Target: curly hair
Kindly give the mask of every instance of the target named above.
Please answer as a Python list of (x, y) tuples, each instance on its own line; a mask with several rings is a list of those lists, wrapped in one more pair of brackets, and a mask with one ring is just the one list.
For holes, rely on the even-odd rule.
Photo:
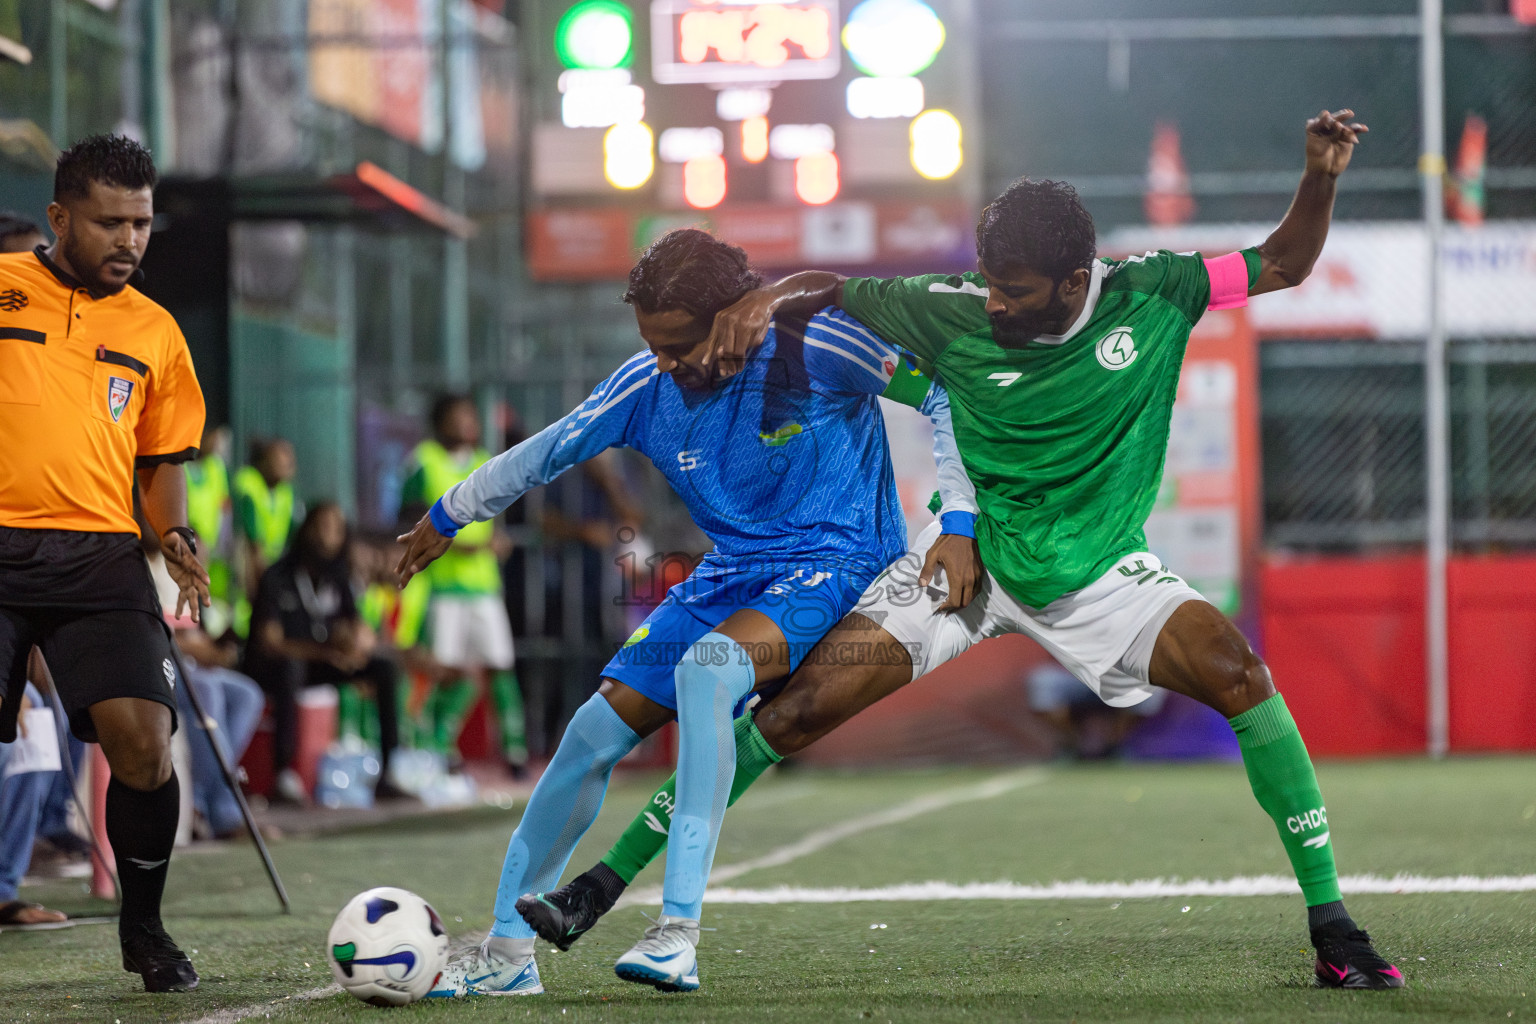
[(108, 134), (87, 137), (61, 153), (56, 164), (53, 200), (61, 202), (69, 198), (83, 199), (89, 196), (91, 183), (98, 182), (130, 190), (154, 188), (158, 179), (151, 153), (137, 142), (122, 135)]
[(685, 228), (668, 232), (647, 248), (630, 272), (628, 288), (621, 298), (647, 314), (680, 308), (703, 320), (712, 320), (717, 313), (763, 283), (762, 277), (750, 268), (744, 251), (699, 229)]
[(1060, 282), (1077, 269), (1089, 269), (1096, 254), (1096, 235), (1093, 221), (1073, 187), (1065, 182), (1022, 178), (1013, 182), (983, 210), (976, 228), (977, 255), (983, 267), (995, 274), (1024, 269)]

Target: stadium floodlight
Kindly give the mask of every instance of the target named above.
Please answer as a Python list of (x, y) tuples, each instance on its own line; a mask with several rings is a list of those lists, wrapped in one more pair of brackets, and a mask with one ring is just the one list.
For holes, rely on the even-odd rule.
[(925, 105), (925, 93), (921, 79), (909, 77), (857, 77), (849, 81), (846, 91), (846, 103), (849, 114), (858, 119), (883, 118), (910, 118), (920, 114)]
[(819, 152), (802, 155), (795, 162), (795, 191), (800, 200), (809, 205), (823, 205), (834, 199), (839, 192), (839, 170), (837, 157), (832, 152)]
[(722, 155), (708, 154), (689, 159), (683, 166), (683, 192), (685, 201), (693, 208), (706, 209), (716, 206), (726, 197), (726, 163)]
[(609, 183), (616, 188), (625, 190), (639, 188), (648, 182), (654, 172), (654, 136), (650, 127), (643, 122), (614, 125), (604, 134), (604, 174)]
[(661, 161), (671, 163), (686, 163), (700, 157), (721, 155), (724, 151), (724, 134), (718, 127), (676, 127), (665, 129), (658, 139), (658, 151)]
[(766, 159), (769, 153), (769, 124), (766, 116), (755, 116), (741, 121), (742, 143), (742, 158), (749, 163), (759, 163)]
[(645, 93), (642, 87), (631, 84), (630, 73), (625, 69), (597, 70), (574, 69), (563, 72), (558, 81), (561, 98), (562, 123), (568, 127), (606, 127), (616, 124), (642, 121), (645, 115)]
[(926, 111), (913, 120), (910, 127), (911, 163), (919, 174), (931, 180), (950, 178), (963, 163), (961, 123), (950, 112), (938, 109)]
[(865, 0), (851, 12), (842, 34), (842, 41), (856, 67), (868, 75), (879, 77), (905, 77), (915, 75), (930, 66), (945, 42), (945, 26), (931, 8), (920, 0)]
[(832, 128), (825, 124), (780, 124), (772, 128), (769, 134), (769, 153), (773, 158), (781, 160), (796, 160), (806, 155), (832, 152), (835, 148), (835, 136)]
[(718, 92), (716, 100), (716, 112), (719, 119), (726, 121), (740, 121), (755, 117), (763, 117), (768, 113), (772, 102), (772, 90), (765, 88), (725, 88)]
[(628, 7), (617, 0), (582, 0), (566, 11), (556, 26), (555, 46), (558, 57), (567, 68), (602, 70), (626, 66), (631, 62), (633, 53), (632, 14)]

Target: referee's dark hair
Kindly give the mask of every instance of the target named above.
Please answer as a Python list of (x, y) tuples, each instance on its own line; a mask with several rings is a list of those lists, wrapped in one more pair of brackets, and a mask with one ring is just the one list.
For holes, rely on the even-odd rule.
[(70, 198), (83, 199), (89, 197), (91, 182), (98, 182), (130, 190), (153, 189), (157, 182), (157, 173), (150, 152), (137, 142), (125, 136), (108, 134), (86, 137), (60, 154), (56, 165), (54, 187), (54, 200), (58, 203)]
[(630, 272), (628, 287), (622, 298), (647, 314), (681, 308), (707, 323), (720, 311), (763, 283), (762, 277), (750, 268), (745, 251), (698, 229), (686, 228), (668, 232), (646, 249)]
[(36, 234), (43, 235), (43, 231), (36, 223), (25, 217), (12, 211), (0, 211), (0, 251), (4, 251), (4, 244), (13, 237)]
[(1096, 233), (1093, 221), (1072, 185), (1065, 182), (1022, 178), (1013, 182), (983, 210), (976, 228), (977, 255), (982, 266), (993, 274), (1006, 274), (1017, 269), (1040, 274), (1059, 284), (1078, 269), (1090, 269), (1096, 254)]

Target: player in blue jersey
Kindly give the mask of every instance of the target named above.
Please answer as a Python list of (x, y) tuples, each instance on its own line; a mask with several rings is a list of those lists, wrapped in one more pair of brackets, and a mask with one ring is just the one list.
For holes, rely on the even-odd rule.
[[(495, 924), (483, 945), (450, 963), (431, 995), (531, 994), (543, 991), (533, 956), (534, 933), (514, 908), (519, 896), (552, 888), (600, 807), (612, 767), (643, 738), (675, 717), (679, 724), (677, 794), (670, 832), (662, 917), (614, 967), (620, 977), (675, 992), (699, 988), (696, 949), (703, 896), (737, 761), (738, 742), (768, 750), (748, 718), (732, 723), (751, 691), (787, 678), (814, 644), (855, 605), (868, 584), (906, 549), (905, 527), (876, 396), (889, 392), (903, 360), (896, 350), (839, 309), (825, 309), (805, 321), (778, 321), (741, 372), (722, 383), (702, 368), (714, 315), (760, 284), (741, 250), (690, 228), (670, 233), (648, 249), (631, 272), (626, 298), (649, 349), (629, 359), (576, 410), (452, 486), (403, 540), (402, 584), (445, 550), (460, 526), (493, 518), (524, 493), (610, 446), (628, 446), (645, 453), (666, 477), (715, 546), (689, 578), (672, 589), (604, 670), (600, 691), (577, 711), (509, 843), (495, 902)], [(946, 529), (970, 536), (975, 497), (953, 448), (947, 398), (937, 385), (919, 390), (919, 408), (934, 417)], [(944, 570), (976, 579), (974, 543), (955, 544)]]

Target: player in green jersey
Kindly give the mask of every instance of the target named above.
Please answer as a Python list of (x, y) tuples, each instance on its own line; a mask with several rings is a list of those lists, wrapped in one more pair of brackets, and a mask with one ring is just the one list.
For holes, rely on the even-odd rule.
[[(1294, 286), (1307, 277), (1326, 239), (1338, 177), (1365, 127), (1343, 110), (1307, 122), (1305, 172), (1289, 212), (1262, 246), (1212, 259), (1163, 251), (1116, 262), (1096, 259), (1093, 223), (1070, 186), (1055, 182), (1017, 181), (984, 211), (977, 228), (978, 273), (879, 280), (806, 271), (751, 294), (716, 318), (715, 334), (720, 372), (732, 372), (775, 314), (836, 304), (933, 364), (951, 396), (955, 435), (981, 507), (975, 541), (930, 529), (874, 585), (776, 696), (741, 723), (763, 764), (803, 748), (871, 704), (987, 637), (1015, 631), (1031, 636), (1112, 706), (1133, 706), (1159, 686), (1196, 698), (1226, 715), (1236, 732), (1255, 797), (1274, 821), (1306, 899), (1319, 985), (1391, 989), (1404, 985), (1400, 970), (1379, 956), (1345, 910), (1338, 886), (1326, 812), (1306, 748), (1266, 668), (1234, 625), (1147, 550), (1143, 527), (1159, 487), (1181, 362), (1191, 329), (1206, 309), (1243, 305), (1249, 296)], [(665, 786), (600, 865), (537, 903), (562, 949), (589, 927), (662, 845), (649, 819), (668, 816)], [(977, 543), (988, 572), (978, 581), (947, 581), (939, 565), (949, 547)], [(752, 781), (738, 768), (732, 798)], [(848, 665), (845, 651), (859, 651), (861, 664)]]

